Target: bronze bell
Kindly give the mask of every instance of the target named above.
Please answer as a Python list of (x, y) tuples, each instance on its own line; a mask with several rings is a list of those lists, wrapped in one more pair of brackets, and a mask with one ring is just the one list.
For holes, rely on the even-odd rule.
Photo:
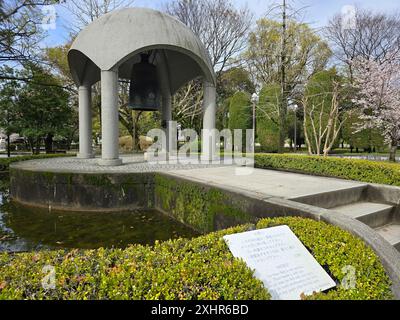
[(130, 89), (129, 94), (129, 107), (134, 110), (151, 111), (155, 111), (160, 110), (160, 94), (156, 66), (149, 62), (150, 54), (141, 54), (141, 62), (132, 66)]

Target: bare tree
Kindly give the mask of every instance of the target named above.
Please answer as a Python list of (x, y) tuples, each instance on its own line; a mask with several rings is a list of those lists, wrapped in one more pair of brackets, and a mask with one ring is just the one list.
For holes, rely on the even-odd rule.
[(344, 91), (340, 82), (334, 81), (332, 85), (332, 92), (323, 92), (311, 95), (305, 94), (304, 95), (301, 102), (304, 112), (304, 134), (309, 154), (323, 155), (327, 156), (337, 140), (339, 134), (347, 118), (342, 116), (345, 109), (342, 104), (345, 99), (344, 95)]
[[(243, 51), (247, 44), (247, 36), (251, 26), (252, 20), (252, 15), (247, 7), (236, 9), (231, 0), (178, 0), (167, 3), (165, 11), (185, 23), (200, 38), (211, 56), (211, 61), (218, 78), (219, 83), (221, 73), (236, 63), (235, 59)], [(196, 127), (195, 122), (199, 122), (197, 116), (201, 114), (202, 98), (201, 84), (197, 81), (193, 81), (181, 89), (174, 97), (174, 116), (177, 121)]]
[(121, 123), (127, 130), (132, 139), (132, 151), (138, 151), (139, 136), (139, 132), (138, 128), (139, 126), (139, 122), (143, 112), (141, 111), (134, 111), (128, 107), (129, 101), (129, 83), (121, 83), (120, 87), (119, 102), (120, 109), (119, 114), (119, 119)]
[[(279, 101), (277, 112), (273, 116), (277, 122), (279, 133), (279, 147), (278, 151), (284, 152), (284, 144), (287, 134), (287, 117), (289, 100), (293, 100), (297, 97), (309, 78), (319, 71), (325, 68), (331, 55), (331, 52), (327, 44), (305, 24), (296, 21), (291, 19), (286, 21), (284, 31), (280, 21), (265, 19), (260, 19), (257, 23), (256, 29), (250, 34), (249, 41), (249, 47), (245, 54), (245, 58), (251, 71), (255, 76), (258, 82), (264, 86), (275, 84), (280, 86)], [(262, 102), (259, 109), (266, 107)], [(270, 113), (270, 109), (265, 109)]]
[(203, 97), (202, 92), (202, 84), (198, 81), (191, 81), (177, 92), (173, 97), (174, 113), (174, 118), (180, 122), (183, 127), (190, 128), (201, 129), (197, 127), (199, 124), (197, 120), (202, 113), (202, 101)]
[(73, 34), (77, 34), (80, 30), (89, 24), (103, 15), (113, 11), (119, 9), (125, 8), (133, 5), (134, 0), (67, 0), (64, 5), (69, 12), (71, 16), (71, 21), (68, 21), (69, 28)]
[[(39, 54), (39, 43), (43, 38), (44, 31), (41, 27), (43, 20), (43, 15), (41, 8), (59, 1), (51, 0), (10, 0), (8, 1), (0, 0), (0, 64), (9, 63), (18, 63), (31, 62), (40, 60)], [(0, 79), (8, 79), (6, 74), (0, 73)], [(16, 79), (26, 81), (30, 79), (25, 78), (23, 79)]]
[(217, 74), (230, 66), (231, 59), (235, 58), (247, 46), (247, 39), (246, 37), (251, 26), (252, 19), (252, 15), (247, 7), (236, 9), (231, 0), (177, 0), (167, 4), (166, 9), (167, 13), (176, 17), (189, 27), (201, 40), (210, 54), (213, 65)]
[(397, 14), (389, 14), (373, 12), (373, 11), (356, 8), (353, 17), (346, 17), (341, 14), (336, 14), (329, 22), (324, 32), (327, 38), (332, 43), (336, 58), (347, 66), (350, 74), (351, 79), (353, 79), (353, 72), (352, 61), (357, 58), (373, 59), (380, 63), (384, 63), (394, 53), (400, 52), (400, 16)]
[(325, 67), (331, 55), (328, 45), (306, 24), (301, 22), (299, 16), (304, 8), (297, 9), (287, 0), (282, 0), (277, 4), (272, 6), (268, 13), (268, 18), (258, 19), (256, 29), (250, 34), (248, 47), (245, 56), (249, 68), (255, 76), (257, 81), (262, 85), (274, 83), (280, 85), (280, 98), (278, 106), (278, 120), (279, 139), (278, 152), (284, 152), (284, 146), (287, 135), (287, 117), (289, 100), (294, 98), (299, 87), (304, 85), (308, 78)]
[(281, 41), (280, 64), (280, 76), (281, 94), (281, 98), (279, 112), (279, 145), (278, 152), (283, 154), (284, 150), (284, 146), (287, 132), (286, 131), (286, 122), (288, 107), (288, 94), (287, 77), (286, 73), (288, 64), (287, 57), (287, 48), (286, 50), (288, 40), (287, 33), (287, 0), (282, 0), (282, 22)]

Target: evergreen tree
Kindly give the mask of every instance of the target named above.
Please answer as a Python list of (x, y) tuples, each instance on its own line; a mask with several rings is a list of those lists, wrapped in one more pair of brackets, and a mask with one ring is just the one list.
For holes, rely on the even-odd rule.
[(279, 84), (271, 84), (263, 87), (260, 93), (259, 102), (256, 112), (256, 123), (257, 139), (261, 146), (261, 150), (264, 152), (278, 152), (279, 146), (279, 107), (281, 96)]
[(69, 105), (69, 93), (64, 89), (56, 78), (43, 68), (35, 65), (29, 65), (23, 72), (31, 74), (32, 80), (24, 85), (18, 94), (18, 103), (15, 105), (18, 112), (17, 126), (19, 133), (27, 138), (33, 153), (39, 153), (41, 144), (44, 139), (46, 152), (48, 153), (52, 152), (53, 139), (57, 135), (63, 137), (70, 136), (72, 132), (77, 130), (77, 112)]

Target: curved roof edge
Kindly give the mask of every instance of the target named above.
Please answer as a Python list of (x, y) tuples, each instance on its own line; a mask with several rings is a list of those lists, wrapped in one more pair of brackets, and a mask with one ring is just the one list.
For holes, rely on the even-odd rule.
[[(202, 76), (210, 82), (216, 84), (216, 79), (209, 54), (200, 40), (187, 26), (175, 18), (155, 10), (144, 8), (128, 8), (109, 13), (96, 20), (80, 32), (68, 52), (68, 60), (73, 78), (78, 85), (96, 78), (89, 74), (95, 72), (96, 66), (101, 70), (109, 70), (118, 67), (136, 54), (149, 49), (165, 49), (186, 55), (200, 68), (196, 73), (202, 72), (197, 76)], [(171, 74), (185, 70), (170, 70)], [(191, 68), (190, 64), (186, 64), (184, 69)], [(196, 68), (193, 64), (192, 69)]]

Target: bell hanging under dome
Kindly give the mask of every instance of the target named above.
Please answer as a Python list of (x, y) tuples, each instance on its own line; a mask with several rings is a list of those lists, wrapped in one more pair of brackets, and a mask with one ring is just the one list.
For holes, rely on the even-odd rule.
[(158, 79), (156, 66), (149, 62), (150, 54), (141, 54), (141, 62), (133, 65), (131, 75), (129, 97), (129, 106), (131, 109), (145, 111), (155, 111), (160, 110), (160, 99)]

